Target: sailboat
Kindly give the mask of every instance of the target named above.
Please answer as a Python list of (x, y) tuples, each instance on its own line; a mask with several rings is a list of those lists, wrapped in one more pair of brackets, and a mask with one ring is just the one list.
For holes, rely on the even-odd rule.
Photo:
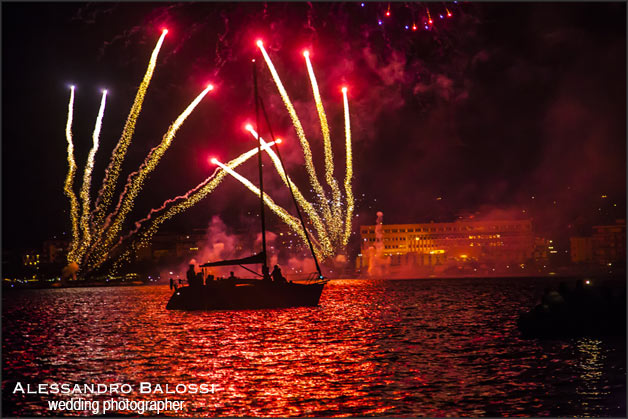
[[(199, 266), (203, 269), (220, 266), (239, 266), (255, 274), (258, 278), (238, 278), (232, 277), (216, 281), (193, 281), (186, 286), (175, 288), (165, 309), (174, 310), (226, 310), (249, 309), (266, 309), (311, 306), (317, 306), (324, 287), (328, 281), (323, 275), (301, 213), (298, 206), (289, 180), (288, 185), (317, 270), (302, 283), (283, 280), (273, 280), (270, 275), (267, 263), (265, 218), (264, 211), (264, 198), (262, 164), (261, 135), (258, 135), (258, 157), (260, 192), (260, 211), (262, 238), (262, 251), (254, 255), (238, 259), (208, 262)], [(258, 93), (256, 65), (253, 59), (254, 96), (256, 119), (256, 131), (259, 132), (259, 110), (261, 106), (271, 137), (275, 140), (263, 103)], [(243, 265), (262, 264), (262, 275)], [(284, 173), (286, 173), (278, 148), (277, 153), (281, 162)]]

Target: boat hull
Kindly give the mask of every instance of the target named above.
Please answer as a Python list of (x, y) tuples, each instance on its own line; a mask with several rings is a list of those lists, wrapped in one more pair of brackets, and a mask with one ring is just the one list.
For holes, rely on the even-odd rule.
[(523, 338), (552, 338), (588, 336), (592, 337), (615, 336), (625, 336), (626, 330), (625, 305), (621, 306), (599, 307), (597, 310), (583, 307), (567, 309), (557, 312), (534, 310), (522, 313), (516, 322)]
[(257, 283), (237, 283), (206, 286), (188, 286), (180, 288), (173, 293), (166, 307), (170, 310), (232, 310), (281, 308), (311, 306), (317, 306), (325, 283), (304, 284), (288, 283), (265, 283), (261, 281), (254, 281)]

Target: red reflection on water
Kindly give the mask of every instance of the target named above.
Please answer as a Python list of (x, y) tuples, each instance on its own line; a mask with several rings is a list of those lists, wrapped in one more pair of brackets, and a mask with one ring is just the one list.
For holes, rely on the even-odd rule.
[[(215, 383), (220, 390), (214, 395), (177, 395), (187, 403), (183, 412), (166, 412), (183, 416), (425, 416), (572, 415), (585, 410), (565, 403), (556, 411), (554, 398), (571, 397), (577, 389), (588, 405), (586, 413), (603, 416), (613, 412), (604, 404), (601, 389), (606, 381), (625, 372), (625, 358), (615, 359), (622, 352), (601, 343), (588, 343), (575, 352), (570, 344), (541, 345), (534, 341), (521, 341), (513, 323), (518, 313), (539, 298), (535, 287), (477, 280), (377, 281), (333, 281), (325, 288), (320, 307), (257, 311), (175, 312), (163, 309), (170, 293), (166, 287), (42, 290), (5, 297), (3, 311), (4, 392), (14, 381), (84, 382), (89, 379), (112, 383), (125, 382), (137, 385), (141, 381), (164, 384)], [(4, 400), (3, 414), (30, 415), (46, 414), (45, 398), (9, 397)], [(163, 395), (130, 395), (131, 399), (162, 400)], [(539, 282), (538, 293), (547, 285)]]

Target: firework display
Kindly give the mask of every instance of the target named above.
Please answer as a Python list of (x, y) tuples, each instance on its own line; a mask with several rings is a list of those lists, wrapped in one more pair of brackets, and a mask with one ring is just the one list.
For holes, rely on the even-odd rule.
[[(303, 197), (302, 193), (295, 187), (295, 199), (308, 216), (317, 231), (319, 242), (323, 244), (323, 254), (326, 259), (344, 253), (351, 231), (354, 203), (353, 194), (351, 190), (351, 180), (353, 173), (351, 150), (351, 142), (347, 88), (342, 89), (345, 115), (346, 155), (345, 205), (343, 204), (338, 182), (334, 177), (334, 165), (329, 126), (322, 102), (312, 64), (309, 58), (310, 52), (305, 50), (304, 55), (319, 119), (323, 138), (325, 162), (325, 178), (331, 189), (331, 199), (328, 199), (326, 194), (319, 182), (312, 160), (311, 150), (300, 121), (271, 59), (264, 47), (262, 42), (258, 40), (257, 45), (261, 51), (284, 104), (291, 117), (292, 122), (302, 147), (304, 159), (311, 183), (318, 199), (320, 211), (320, 216), (312, 204), (308, 203)], [(280, 166), (271, 155), (279, 174), (283, 176)], [(257, 138), (256, 131), (248, 130)], [(321, 222), (325, 228), (320, 227)], [(282, 178), (286, 184), (287, 180)]]
[[(67, 258), (69, 264), (77, 264), (85, 274), (94, 271), (113, 258), (115, 248), (119, 247), (121, 230), (128, 214), (132, 210), (135, 200), (140, 192), (147, 177), (156, 167), (174, 139), (177, 132), (186, 119), (213, 88), (210, 83), (176, 119), (163, 137), (161, 143), (152, 149), (138, 170), (130, 174), (123, 191), (120, 195), (118, 204), (112, 212), (107, 215), (107, 209), (111, 202), (124, 158), (131, 141), (139, 114), (156, 65), (158, 54), (168, 31), (164, 29), (151, 56), (148, 68), (136, 96), (119, 141), (114, 150), (94, 208), (90, 214), (90, 196), (89, 192), (95, 157), (99, 144), (99, 139), (105, 107), (107, 91), (104, 90), (93, 136), (93, 144), (86, 163), (80, 195), (82, 202), (82, 213), (79, 226), (79, 203), (73, 191), (73, 180), (77, 169), (74, 157), (74, 146), (72, 136), (72, 129), (75, 87), (71, 85), (71, 92), (66, 129), (66, 137), (68, 144), (68, 158), (69, 168), (64, 187), (64, 191), (70, 200), (70, 210), (72, 229), (72, 239)], [(204, 193), (208, 193), (208, 189), (201, 189)]]
[[(131, 141), (139, 113), (156, 64), (157, 57), (167, 31), (164, 30), (152, 54), (148, 69), (138, 91), (120, 140), (113, 152), (94, 210), (90, 213), (90, 199), (89, 192), (96, 153), (98, 149), (107, 92), (104, 90), (93, 136), (93, 144), (86, 163), (81, 192), (82, 210), (79, 229), (79, 203), (72, 190), (73, 179), (76, 171), (71, 130), (74, 104), (74, 86), (71, 91), (66, 132), (69, 168), (65, 189), (66, 195), (70, 198), (73, 237), (67, 263), (77, 263), (85, 273), (96, 270), (109, 261), (114, 272), (130, 259), (137, 250), (148, 244), (163, 222), (193, 206), (214, 190), (227, 174), (233, 176), (259, 197), (260, 191), (247, 179), (233, 170), (257, 153), (257, 149), (246, 152), (226, 165), (213, 158), (212, 162), (221, 168), (187, 193), (164, 202), (161, 207), (151, 210), (148, 216), (136, 222), (135, 227), (131, 232), (123, 236), (122, 229), (148, 176), (155, 168), (172, 143), (179, 128), (207, 94), (214, 88), (209, 84), (176, 119), (163, 137), (161, 143), (150, 151), (138, 170), (129, 175), (116, 207), (110, 213), (106, 213), (124, 157)], [(346, 201), (344, 205), (338, 182), (334, 177), (333, 155), (329, 127), (308, 51), (304, 55), (322, 131), (325, 154), (325, 178), (331, 190), (331, 200), (327, 197), (317, 178), (309, 144), (299, 119), (267, 52), (260, 40), (257, 44), (261, 50), (299, 137), (307, 169), (312, 186), (317, 193), (318, 208), (307, 200), (285, 172), (279, 157), (270, 147), (282, 140), (265, 142), (249, 124), (246, 128), (262, 145), (261, 149), (270, 156), (276, 169), (286, 186), (292, 186), (297, 204), (306, 214), (315, 231), (314, 250), (319, 258), (327, 259), (343, 253), (351, 232), (351, 221), (354, 207), (351, 180), (353, 175), (347, 89), (342, 89), (345, 118), (346, 176), (344, 184)], [(305, 242), (307, 238), (300, 223), (288, 211), (277, 204), (266, 194), (263, 202)]]
[(221, 417), (621, 417), (625, 416), (626, 202), (626, 91), (625, 86), (626, 2), (359, 2), (6, 2), (3, 6), (3, 260), (3, 417), (112, 416)]

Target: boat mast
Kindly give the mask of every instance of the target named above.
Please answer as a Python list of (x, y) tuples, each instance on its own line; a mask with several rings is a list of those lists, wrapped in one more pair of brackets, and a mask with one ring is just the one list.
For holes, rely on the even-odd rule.
[[(268, 116), (266, 112), (263, 100), (259, 97), (259, 102), (272, 140), (275, 144), (275, 149), (282, 167), (294, 204), (306, 238), (320, 278), (322, 279), (323, 277), (312, 243), (305, 225), (305, 223), (300, 210), (294, 194), (291, 181), (288, 177), (286, 169), (281, 156), (280, 151), (273, 133)], [(261, 138), (261, 136), (258, 132), (258, 137)]]
[(260, 212), (262, 235), (263, 267), (267, 267), (266, 238), (264, 202), (263, 176), (262, 165), (261, 135), (259, 129), (259, 101), (256, 65), (255, 59), (252, 60), (253, 70), (254, 96), (255, 105), (256, 129), (258, 133), (258, 160), (259, 172), (260, 194)]

